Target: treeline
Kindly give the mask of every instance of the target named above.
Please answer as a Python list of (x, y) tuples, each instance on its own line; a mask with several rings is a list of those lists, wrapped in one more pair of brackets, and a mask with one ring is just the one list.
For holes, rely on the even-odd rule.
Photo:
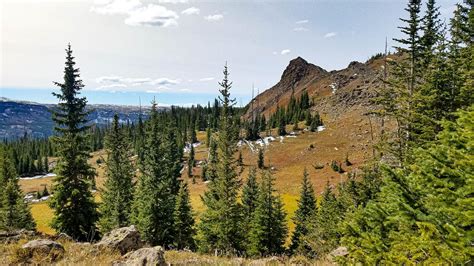
[(313, 132), (317, 129), (317, 127), (322, 125), (322, 121), (317, 111), (314, 116), (311, 111), (311, 109), (314, 105), (313, 99), (311, 101), (308, 93), (305, 89), (298, 99), (297, 99), (292, 92), (288, 105), (284, 107), (277, 106), (276, 111), (269, 115), (268, 122), (265, 115), (261, 114), (257, 102), (257, 107), (255, 111), (254, 104), (255, 99), (253, 99), (249, 105), (250, 111), (250, 117), (245, 121), (243, 126), (245, 129), (245, 139), (254, 141), (261, 138), (260, 133), (265, 131), (267, 136), (271, 135), (271, 130), (276, 127), (278, 136), (283, 136), (287, 134), (286, 129), (286, 125), (293, 125), (293, 130), (299, 130), (298, 125), (300, 121), (305, 121), (306, 127)]

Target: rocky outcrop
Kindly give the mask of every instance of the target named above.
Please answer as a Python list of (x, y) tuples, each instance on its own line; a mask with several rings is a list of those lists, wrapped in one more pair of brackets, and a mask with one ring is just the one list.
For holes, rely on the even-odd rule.
[(135, 251), (130, 252), (123, 256), (122, 260), (113, 263), (114, 266), (125, 266), (125, 265), (129, 266), (133, 265), (134, 266), (146, 266), (157, 265), (162, 266), (166, 265), (164, 254), (164, 250), (159, 246), (148, 248), (142, 248)]
[(47, 261), (52, 262), (56, 261), (62, 257), (64, 253), (64, 247), (60, 243), (47, 239), (39, 239), (30, 241), (22, 246), (22, 259), (27, 260), (36, 256), (46, 258), (43, 260)]
[(28, 239), (37, 235), (36, 231), (32, 231), (21, 229), (23, 230), (7, 231), (0, 231), (0, 242), (3, 243), (9, 243), (16, 242), (21, 239)]
[(331, 252), (329, 255), (329, 258), (333, 260), (334, 260), (339, 257), (344, 257), (348, 255), (349, 253), (347, 247), (341, 246)]
[(143, 247), (143, 243), (141, 239), (138, 231), (134, 225), (128, 227), (124, 227), (113, 230), (104, 236), (101, 241), (94, 245), (100, 248), (105, 248), (114, 250), (118, 250), (122, 255), (130, 251), (136, 250)]

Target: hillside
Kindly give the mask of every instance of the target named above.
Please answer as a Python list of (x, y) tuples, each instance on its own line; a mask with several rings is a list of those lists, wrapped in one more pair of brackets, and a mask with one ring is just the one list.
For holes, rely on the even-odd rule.
[[(384, 60), (381, 58), (368, 60), (365, 64), (355, 61), (350, 63), (347, 68), (341, 70), (327, 71), (313, 64), (309, 63), (301, 57), (297, 57), (289, 62), (289, 64), (284, 71), (279, 82), (256, 97), (253, 102), (255, 110), (268, 116), (274, 112), (278, 106), (287, 106), (292, 94), (297, 98), (306, 90), (315, 104), (313, 109), (318, 111), (322, 114), (334, 118), (345, 113), (351, 112), (353, 108), (357, 108), (370, 109), (370, 99), (375, 96), (375, 90), (383, 85), (381, 80)], [(248, 117), (251, 111), (249, 107), (245, 117)]]
[[(43, 104), (32, 102), (16, 101), (2, 97), (0, 100), (0, 137), (3, 139), (12, 139), (22, 137), (25, 133), (32, 137), (39, 138), (48, 137), (54, 133), (53, 128), (54, 124), (51, 118), (51, 111), (57, 106), (53, 104)], [(89, 119), (99, 126), (109, 124), (112, 120), (114, 114), (118, 113), (122, 122), (137, 122), (140, 112), (140, 107), (136, 106), (110, 105), (100, 105), (88, 105), (87, 108), (90, 112)], [(145, 117), (150, 107), (143, 107), (142, 111)], [(166, 107), (160, 107), (163, 111)]]

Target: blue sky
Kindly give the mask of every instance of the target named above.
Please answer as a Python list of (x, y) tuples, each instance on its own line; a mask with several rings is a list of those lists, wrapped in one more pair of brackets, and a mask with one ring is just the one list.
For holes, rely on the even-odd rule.
[[(312, 1), (252, 1), (133, 0), (60, 1), (56, 0), (5, 0), (0, 2), (1, 18), (1, 57), (0, 80), (1, 96), (17, 99), (51, 103), (57, 102), (50, 92), (55, 89), (51, 81), (61, 81), (64, 61), (64, 49), (67, 43), (71, 42), (85, 87), (83, 94), (88, 97), (90, 103), (129, 104), (137, 105), (140, 97), (145, 104), (155, 96), (160, 103), (188, 105), (194, 103), (204, 104), (216, 95), (224, 63), (228, 63), (234, 85), (232, 91), (235, 97), (244, 104), (250, 99), (252, 84), (262, 92), (276, 83), (290, 60), (299, 56), (328, 70), (345, 68), (352, 60), (364, 61), (372, 55), (383, 50), (385, 38), (389, 38), (389, 45), (393, 45), (392, 38), (399, 37), (399, 17), (406, 17), (405, 11), (406, 1), (377, 0), (367, 1), (352, 0)], [(450, 17), (456, 1), (445, 0), (437, 2), (444, 17)]]

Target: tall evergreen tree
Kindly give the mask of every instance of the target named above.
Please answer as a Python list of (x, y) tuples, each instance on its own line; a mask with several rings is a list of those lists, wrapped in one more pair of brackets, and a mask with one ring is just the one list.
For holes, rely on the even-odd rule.
[[(337, 225), (342, 219), (344, 214), (342, 207), (339, 203), (331, 187), (328, 182), (326, 187), (317, 212), (314, 213), (309, 227), (309, 231), (307, 239), (307, 243), (311, 248), (312, 252), (321, 258), (337, 247), (341, 236)], [(328, 221), (332, 221), (329, 224)]]
[(173, 243), (173, 237), (174, 231), (173, 223), (174, 219), (173, 214), (175, 206), (175, 195), (170, 182), (168, 165), (165, 164), (165, 151), (163, 142), (167, 141), (163, 136), (159, 122), (156, 101), (152, 105), (151, 115), (146, 132), (146, 146), (147, 148), (144, 152), (144, 161), (140, 164), (141, 172), (139, 178), (133, 205), (133, 217), (132, 222), (137, 225), (143, 239), (154, 245), (161, 245), (166, 246)]
[(258, 149), (258, 157), (257, 166), (259, 169), (263, 169), (265, 167), (264, 158), (264, 153), (263, 148), (259, 148), (261, 149)]
[(295, 229), (292, 236), (290, 249), (292, 252), (301, 253), (308, 255), (310, 248), (304, 243), (304, 239), (307, 235), (309, 231), (309, 224), (310, 220), (313, 216), (316, 210), (316, 201), (313, 187), (308, 177), (308, 173), (305, 167), (303, 175), (302, 187), (301, 188), (300, 197), (298, 201), (298, 208), (293, 219), (295, 224)]
[(250, 256), (264, 256), (272, 254), (281, 254), (284, 250), (284, 245), (287, 235), (286, 214), (283, 208), (283, 204), (279, 196), (275, 195), (274, 182), (274, 178), (269, 172), (265, 172), (262, 177), (262, 181), (260, 185), (258, 200), (254, 214), (249, 239), (249, 246), (247, 251)]
[(216, 176), (209, 184), (208, 191), (206, 191), (202, 199), (206, 208), (201, 217), (201, 221), (199, 225), (200, 235), (200, 247), (203, 251), (207, 252), (215, 250), (225, 253), (233, 253), (242, 250), (242, 233), (241, 229), (242, 213), (242, 208), (237, 199), (239, 190), (241, 185), (236, 173), (236, 163), (234, 157), (236, 150), (237, 130), (234, 125), (234, 119), (232, 116), (232, 107), (235, 102), (230, 96), (231, 83), (228, 78), (229, 72), (226, 64), (223, 72), (224, 76), (223, 81), (218, 84), (221, 86), (220, 93), (221, 113), (216, 141), (217, 145), (217, 155)]
[(428, 67), (435, 53), (435, 46), (440, 39), (441, 38), (440, 33), (441, 28), (441, 24), (439, 8), (436, 4), (436, 0), (428, 0), (426, 3), (426, 8), (425, 15), (422, 20), (421, 30), (423, 31), (423, 35), (422, 35), (420, 40), (422, 61), (422, 67), (424, 68)]
[(106, 164), (106, 170), (105, 174), (106, 178), (104, 189), (102, 193), (102, 202), (100, 206), (100, 210), (101, 216), (99, 222), (101, 232), (106, 233), (113, 229), (130, 225), (131, 206), (133, 197), (133, 185), (134, 169), (130, 160), (131, 154), (131, 146), (124, 130), (120, 127), (117, 114), (115, 114), (110, 131), (106, 138), (107, 159)]
[(66, 50), (66, 64), (64, 72), (64, 83), (54, 83), (61, 88), (61, 93), (53, 93), (59, 100), (58, 108), (53, 112), (53, 119), (56, 124), (55, 130), (59, 133), (53, 139), (58, 149), (58, 159), (55, 171), (57, 175), (54, 179), (53, 194), (50, 205), (54, 212), (52, 226), (56, 231), (65, 233), (77, 240), (89, 240), (96, 237), (96, 228), (95, 224), (98, 218), (97, 207), (92, 194), (91, 189), (94, 183), (95, 171), (88, 163), (89, 153), (85, 132), (89, 127), (87, 117), (88, 113), (85, 109), (87, 101), (85, 97), (79, 97), (80, 90), (84, 87), (79, 76), (79, 69), (75, 67), (74, 58), (69, 44)]
[(7, 231), (19, 229), (35, 230), (36, 225), (31, 214), (30, 208), (24, 200), (23, 194), (18, 183), (18, 179), (15, 168), (11, 160), (10, 156), (2, 145), (0, 145), (0, 183), (4, 187), (0, 192), (0, 230), (5, 230)]
[(414, 262), (424, 264), (465, 264), (472, 260), (473, 219), (473, 167), (472, 152), (470, 148), (474, 142), (474, 124), (472, 118), (474, 114), (474, 106), (467, 111), (461, 112), (456, 122), (444, 122), (444, 129), (438, 136), (438, 141), (432, 143), (427, 147), (423, 147), (416, 150), (413, 163), (405, 169), (385, 169), (382, 189), (375, 199), (369, 202), (365, 208), (357, 210), (346, 225), (342, 244), (348, 247), (349, 251), (348, 261), (366, 264), (397, 264)]
[(194, 249), (195, 247), (194, 236), (195, 234), (193, 213), (190, 201), (188, 188), (187, 183), (181, 181), (181, 185), (177, 196), (175, 209), (174, 212), (174, 218), (176, 235), (175, 236), (174, 245), (179, 249), (185, 249), (183, 248)]

